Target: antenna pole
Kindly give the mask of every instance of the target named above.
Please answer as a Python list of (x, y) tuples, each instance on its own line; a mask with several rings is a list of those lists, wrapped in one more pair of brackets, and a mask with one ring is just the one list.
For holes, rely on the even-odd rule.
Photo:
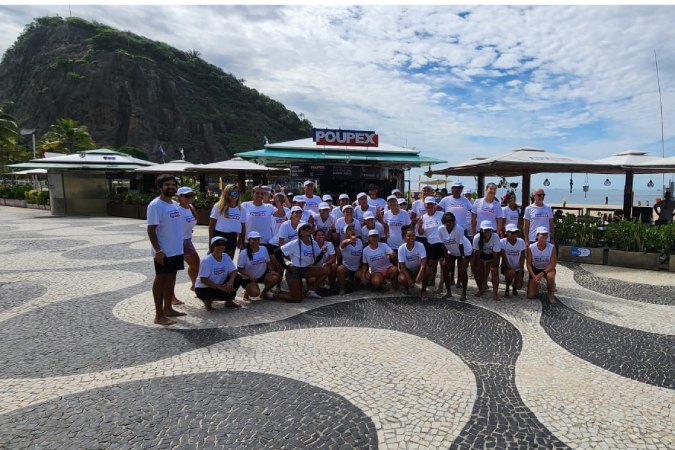
[[(663, 119), (663, 110), (660, 83), (656, 50), (654, 50), (655, 63), (657, 79), (657, 83), (659, 95), (660, 108), (661, 128), (662, 152), (662, 157), (665, 158), (664, 130)], [(662, 194), (664, 193), (663, 191), (665, 188), (665, 172), (662, 175)]]

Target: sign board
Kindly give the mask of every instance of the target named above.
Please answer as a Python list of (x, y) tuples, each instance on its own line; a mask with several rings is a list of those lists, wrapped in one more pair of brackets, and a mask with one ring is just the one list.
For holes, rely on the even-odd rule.
[(588, 257), (591, 255), (591, 251), (589, 248), (577, 247), (571, 247), (570, 250), (570, 254), (571, 256), (582, 257)]
[(330, 146), (345, 146), (368, 147), (378, 147), (379, 143), (379, 136), (373, 131), (351, 130), (327, 129), (318, 129), (314, 128), (312, 132), (313, 141), (319, 145)]

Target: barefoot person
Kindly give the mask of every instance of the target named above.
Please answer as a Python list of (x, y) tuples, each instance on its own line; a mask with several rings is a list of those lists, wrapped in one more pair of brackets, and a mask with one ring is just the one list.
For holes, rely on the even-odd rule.
[(394, 293), (398, 286), (398, 268), (394, 265), (396, 261), (396, 256), (391, 248), (386, 244), (379, 242), (379, 233), (377, 229), (373, 229), (368, 232), (368, 245), (363, 250), (362, 262), (363, 278), (363, 284), (370, 282), (373, 287), (378, 288), (383, 285), (386, 279), (390, 284), (389, 293)]
[(350, 279), (358, 283), (366, 284), (363, 281), (363, 274), (361, 265), (363, 250), (363, 241), (356, 236), (355, 225), (352, 223), (344, 225), (340, 233), (345, 235), (345, 239), (340, 242), (339, 246), (342, 257), (342, 262), (337, 269), (337, 275), (338, 283), (340, 288), (339, 295), (345, 295), (346, 280)]
[[(248, 300), (251, 297), (260, 297), (272, 300), (274, 297), (270, 289), (279, 282), (280, 276), (273, 270), (270, 257), (267, 248), (261, 244), (261, 235), (256, 231), (250, 231), (247, 235), (247, 242), (245, 248), (240, 251), (237, 262), (237, 269), (239, 273), (239, 284), (244, 287), (244, 300)], [(258, 283), (265, 284), (261, 293)]]
[(147, 210), (147, 231), (151, 245), (151, 251), (154, 258), (155, 275), (152, 290), (156, 313), (154, 323), (161, 325), (171, 325), (177, 323), (169, 317), (183, 316), (187, 314), (173, 309), (172, 304), (177, 271), (184, 269), (183, 243), (183, 219), (179, 206), (171, 199), (176, 193), (176, 184), (175, 177), (168, 175), (160, 175), (157, 180), (157, 185), (160, 191), (160, 195), (149, 203)]
[(501, 243), (492, 223), (490, 220), (481, 221), (479, 233), (474, 236), (473, 247), (474, 275), (478, 289), (475, 296), (481, 296), (487, 287), (488, 276), (491, 275), (493, 291), (493, 298), (496, 302), (500, 300), (498, 291), (499, 279), (499, 271), (498, 271), (501, 248)]
[(506, 229), (507, 237), (501, 239), (501, 243), (502, 265), (501, 270), (505, 277), (505, 282), (506, 286), (504, 296), (509, 299), (510, 295), (510, 287), (513, 286), (513, 295), (517, 296), (517, 290), (521, 289), (523, 285), (524, 273), (524, 265), (526, 254), (526, 246), (524, 240), (518, 237), (519, 231), (516, 225), (512, 223), (506, 225)]
[(234, 256), (237, 246), (241, 246), (243, 242), (242, 229), (242, 220), (241, 209), (239, 205), (239, 189), (233, 184), (229, 184), (223, 189), (219, 201), (213, 206), (210, 214), (209, 233), (209, 240), (216, 236), (225, 237), (227, 243), (226, 252), (231, 260)]
[(536, 229), (536, 241), (529, 246), (527, 250), (527, 268), (529, 273), (528, 290), (527, 295), (529, 299), (534, 299), (538, 292), (539, 284), (544, 278), (546, 281), (548, 300), (549, 304), (557, 303), (553, 291), (555, 283), (557, 256), (554, 244), (548, 242), (549, 234), (549, 230), (545, 227), (541, 226)]
[[(191, 290), (195, 291), (195, 284), (199, 267), (200, 259), (192, 241), (193, 230), (197, 222), (197, 214), (191, 202), (194, 197), (194, 192), (190, 187), (184, 186), (177, 189), (177, 196), (181, 213), (184, 219), (183, 224), (183, 248), (184, 260), (188, 265), (187, 273), (191, 281)], [(174, 294), (172, 301), (173, 304), (183, 304), (183, 302), (177, 299)]]
[(407, 295), (410, 288), (415, 288), (417, 283), (421, 283), (421, 290), (420, 297), (424, 299), (428, 298), (427, 290), (427, 286), (431, 278), (431, 271), (427, 266), (427, 259), (425, 247), (422, 243), (416, 241), (414, 227), (405, 224), (402, 228), (402, 233), (404, 237), (404, 243), (398, 247), (398, 263), (399, 273), (398, 277), (399, 283), (404, 289)]
[(239, 285), (237, 277), (237, 269), (234, 263), (225, 250), (226, 246), (226, 238), (219, 236), (211, 238), (209, 252), (201, 261), (196, 288), (197, 297), (204, 302), (205, 308), (208, 312), (214, 310), (212, 306), (213, 301), (225, 301), (225, 306), (230, 307), (241, 307), (233, 301), (236, 295)]
[[(439, 236), (445, 247), (446, 252), (444, 256), (446, 261), (445, 265), (442, 265), (441, 280), (441, 284), (445, 284), (447, 292), (444, 298), (452, 297), (451, 286), (455, 284), (454, 279), (455, 264), (458, 260), (458, 275), (457, 280), (462, 289), (462, 294), (461, 301), (466, 301), (466, 290), (468, 282), (467, 268), (468, 260), (472, 253), (472, 246), (461, 226), (457, 225), (456, 220), (456, 215), (452, 212), (447, 212), (443, 214), (442, 223), (443, 225), (439, 227)], [(462, 211), (460, 215), (466, 214)]]

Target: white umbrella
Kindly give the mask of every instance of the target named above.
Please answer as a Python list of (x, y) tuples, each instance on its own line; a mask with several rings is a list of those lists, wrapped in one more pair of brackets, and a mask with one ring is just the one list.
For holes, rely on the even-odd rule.
[(648, 155), (648, 152), (633, 150), (623, 151), (612, 156), (597, 160), (598, 163), (621, 166), (634, 166), (660, 159), (657, 157)]
[(142, 167), (135, 170), (135, 172), (156, 174), (167, 173), (173, 174), (174, 173), (185, 173), (187, 168), (197, 168), (203, 165), (196, 165), (184, 160), (173, 160), (168, 163), (158, 164), (147, 167)]

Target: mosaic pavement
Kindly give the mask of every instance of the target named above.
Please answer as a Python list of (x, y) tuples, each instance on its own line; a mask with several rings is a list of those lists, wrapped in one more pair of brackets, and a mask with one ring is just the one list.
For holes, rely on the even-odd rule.
[[(437, 298), (422, 303), (417, 297), (362, 291), (294, 304), (261, 300), (243, 304), (242, 309), (219, 308), (208, 315), (190, 290), (185, 272), (180, 273), (176, 293), (188, 315), (169, 329), (151, 324), (154, 312), (150, 290), (153, 274), (144, 222), (120, 218), (52, 217), (46, 211), (0, 207), (0, 328), (0, 448), (217, 448), (286, 449), (309, 448), (345, 449), (360, 448), (675, 448), (675, 275), (577, 264), (561, 265), (558, 278), (558, 305), (526, 300), (523, 295), (498, 303), (475, 296), (471, 285), (467, 303)], [(195, 241), (200, 255), (206, 252), (207, 229), (198, 226)]]

